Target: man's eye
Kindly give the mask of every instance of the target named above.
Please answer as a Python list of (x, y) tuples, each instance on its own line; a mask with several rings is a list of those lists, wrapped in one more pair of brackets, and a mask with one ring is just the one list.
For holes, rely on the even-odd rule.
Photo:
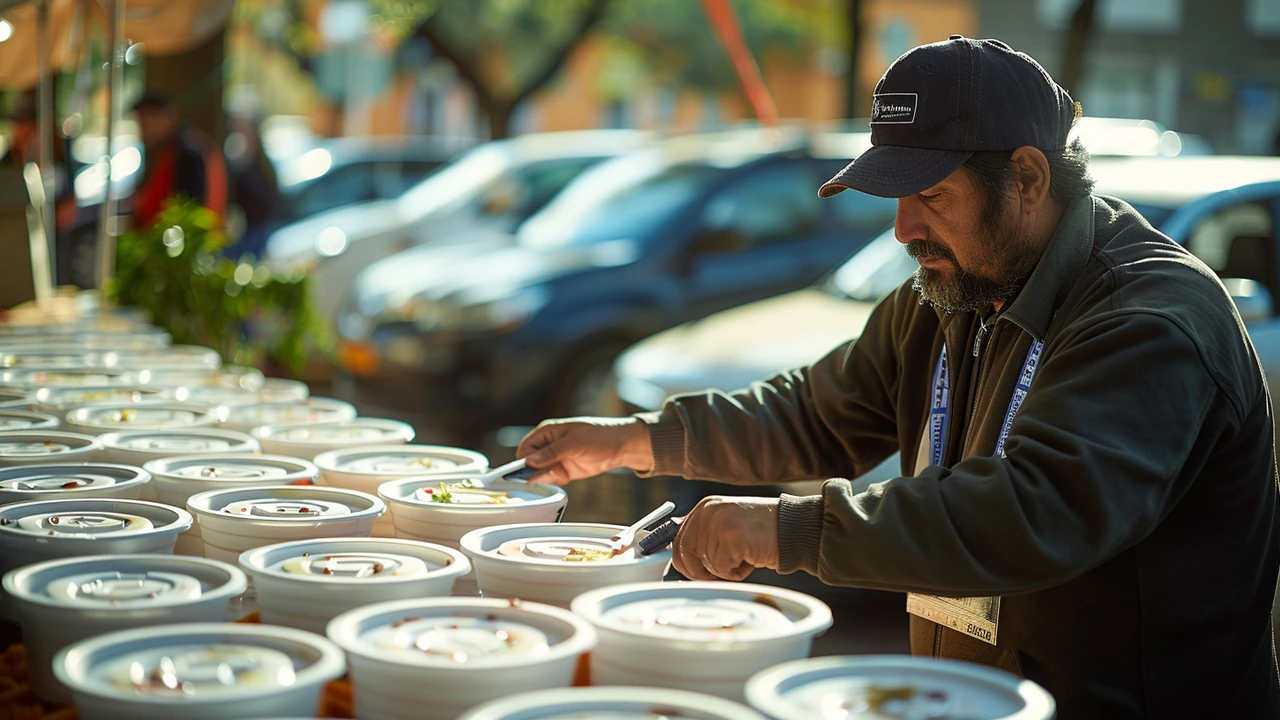
[(942, 196), (942, 193), (936, 193), (932, 194), (920, 194), (919, 196), (923, 201), (928, 202), (934, 202)]

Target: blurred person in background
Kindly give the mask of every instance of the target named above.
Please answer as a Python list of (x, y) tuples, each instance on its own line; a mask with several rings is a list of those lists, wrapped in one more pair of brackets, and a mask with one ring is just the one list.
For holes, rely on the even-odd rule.
[[(38, 123), (37, 91), (32, 89), (21, 93), (14, 108), (9, 115), (11, 126), (5, 155), (0, 160), (0, 167), (21, 169), (28, 163), (40, 163), (40, 137)], [(60, 235), (69, 232), (76, 219), (77, 206), (70, 177), (71, 173), (67, 163), (69, 143), (61, 132), (56, 115), (48, 120), (52, 126), (53, 150), (54, 195), (56, 232)]]
[(145, 149), (145, 165), (143, 178), (133, 197), (133, 225), (141, 230), (151, 226), (167, 201), (180, 196), (193, 199), (222, 217), (226, 217), (228, 188), (226, 166), (217, 144), (197, 130), (184, 126), (180, 121), (177, 107), (167, 95), (147, 92), (134, 106), (138, 121), (140, 137)]
[(234, 259), (247, 252), (261, 258), (268, 236), (279, 224), (282, 214), (282, 200), (274, 167), (263, 149), (260, 130), (260, 119), (255, 112), (246, 110), (229, 115), (229, 133), (224, 147), (230, 187), (231, 214), (235, 217), (239, 236), (223, 253)]
[(829, 584), (907, 592), (912, 654), (983, 663), (1035, 681), (1055, 695), (1061, 720), (1128, 718), (1280, 718), (1280, 695), (1271, 618), (1280, 554), (1272, 407), (1257, 355), (1228, 293), (1207, 265), (1152, 227), (1124, 201), (1094, 194), (1085, 150), (1067, 137), (1081, 109), (1038, 63), (1000, 41), (953, 38), (913, 49), (894, 62), (874, 90), (871, 148), (819, 190), (825, 198), (847, 189), (899, 200), (894, 231), (920, 269), (877, 306), (860, 337), (812, 364), (729, 394), (713, 391), (670, 397), (660, 411), (627, 418), (584, 418), (545, 422), (525, 439), (517, 454), (542, 473), (533, 480), (562, 484), (617, 468), (745, 485), (859, 476), (900, 450), (903, 474), (856, 493), (848, 479), (827, 479), (819, 496), (706, 497), (686, 517), (672, 547), (676, 569), (693, 580), (743, 580), (756, 568), (809, 572)]

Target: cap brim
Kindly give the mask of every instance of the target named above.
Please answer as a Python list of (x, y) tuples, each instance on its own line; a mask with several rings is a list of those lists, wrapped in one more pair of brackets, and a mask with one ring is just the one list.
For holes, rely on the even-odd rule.
[(921, 192), (940, 182), (960, 167), (974, 153), (970, 152), (881, 145), (869, 149), (820, 188), (819, 195), (825, 198), (833, 196), (846, 189), (851, 189), (868, 194), (888, 198), (899, 198)]

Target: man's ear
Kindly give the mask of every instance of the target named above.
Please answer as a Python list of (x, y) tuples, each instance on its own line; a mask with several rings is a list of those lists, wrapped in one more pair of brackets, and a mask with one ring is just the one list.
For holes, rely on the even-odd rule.
[(1016, 187), (1021, 203), (1021, 211), (1031, 213), (1043, 208), (1049, 197), (1050, 171), (1048, 160), (1042, 151), (1032, 146), (1023, 146), (1014, 151), (1011, 158)]

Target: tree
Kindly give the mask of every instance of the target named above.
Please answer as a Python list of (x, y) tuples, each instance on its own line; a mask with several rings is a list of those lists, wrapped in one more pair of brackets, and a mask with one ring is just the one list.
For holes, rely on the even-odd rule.
[(858, 69), (858, 57), (861, 50), (864, 29), (862, 19), (862, 0), (846, 0), (845, 20), (847, 25), (849, 40), (849, 60), (845, 72), (846, 85), (845, 90), (844, 116), (848, 118), (861, 117), (864, 113), (861, 103), (861, 90), (859, 86)]
[(1083, 61), (1087, 43), (1095, 25), (1097, 0), (1081, 0), (1073, 14), (1066, 39), (1060, 83), (1068, 92), (1075, 96), (1083, 73)]

